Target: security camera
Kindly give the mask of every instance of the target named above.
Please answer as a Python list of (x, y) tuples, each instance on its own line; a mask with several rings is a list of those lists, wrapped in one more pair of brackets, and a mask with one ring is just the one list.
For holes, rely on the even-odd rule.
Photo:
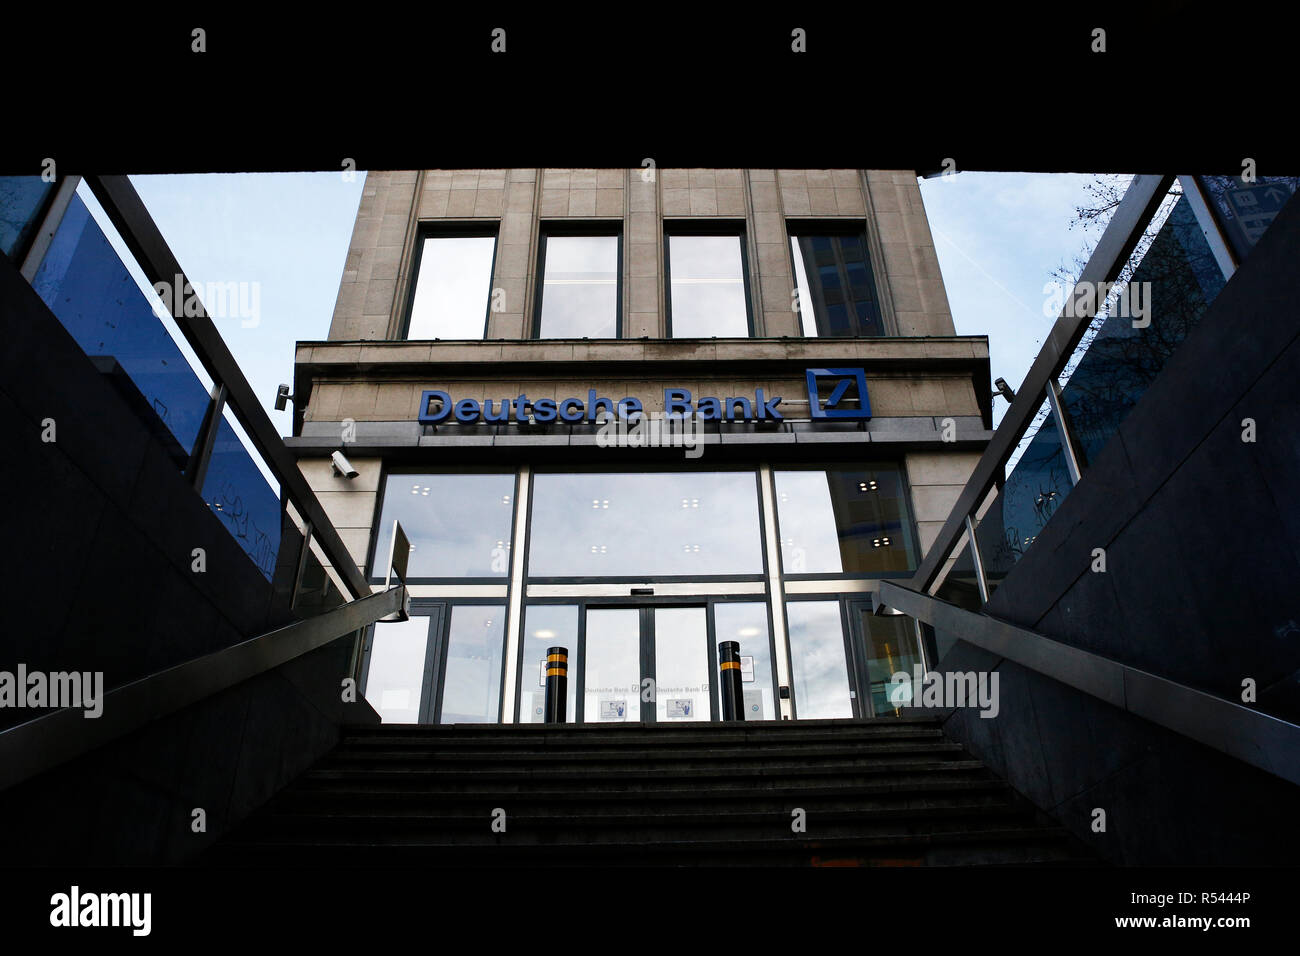
[(1009, 402), (1013, 402), (1016, 396), (1015, 392), (1008, 384), (1004, 378), (998, 377), (994, 383), (996, 390), (994, 395), (1000, 395)]
[(290, 386), (287, 384), (279, 384), (275, 404), (276, 410), (284, 410), (288, 402), (293, 400), (294, 398), (290, 391)]
[(341, 476), (349, 480), (356, 478), (359, 473), (351, 464), (341, 451), (334, 451), (331, 456), (333, 474)]

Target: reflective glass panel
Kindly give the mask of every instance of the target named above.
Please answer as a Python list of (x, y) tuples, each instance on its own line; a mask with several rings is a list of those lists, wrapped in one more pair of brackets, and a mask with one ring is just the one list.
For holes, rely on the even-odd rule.
[(482, 339), (485, 331), (496, 239), (492, 236), (430, 236), (423, 239), (407, 339)]
[(810, 233), (791, 236), (791, 251), (794, 264), (803, 336), (870, 336), (883, 334), (865, 237), (863, 233), (827, 234)]
[(705, 607), (658, 608), (654, 611), (656, 721), (667, 723), (710, 720), (710, 680)]
[(269, 581), (274, 571), (281, 538), (282, 510), (278, 489), (272, 487), (241, 440), (229, 409), (225, 409), (213, 445), (210, 461), (203, 481), (202, 498)]
[(208, 408), (211, 396), (154, 310), (166, 313), (160, 298), (147, 299), (79, 196), (74, 195), (31, 285), (88, 356), (99, 361), (102, 372), (127, 378), (119, 387), (128, 391), (128, 398), (180, 469), (184, 468)]
[(420, 707), (426, 667), (426, 657), (430, 617), (413, 615), (407, 622), (376, 623), (370, 651), (365, 694), (367, 700), (386, 723), (419, 723)]
[(408, 568), (408, 577), (507, 577), (514, 508), (515, 474), (502, 474), (390, 474), (387, 478), (371, 574), (381, 578), (385, 572), (391, 541), (393, 520), (399, 520), (412, 548)]
[(908, 504), (900, 469), (892, 464), (866, 468), (834, 468), (823, 470), (776, 471), (775, 478), (783, 571), (787, 573), (882, 573), (914, 570), (917, 558)]
[(541, 338), (617, 337), (619, 282), (617, 235), (595, 236), (548, 236), (545, 240), (545, 256), (539, 332)]
[(909, 682), (915, 677), (914, 669), (921, 661), (912, 619), (904, 616), (879, 616), (864, 608), (860, 613), (860, 622), (866, 645), (866, 658), (870, 687), (871, 714), (875, 716), (898, 715), (901, 707), (910, 705), (910, 697), (890, 700), (890, 692), (894, 674), (905, 673)]
[(528, 569), (531, 576), (600, 576), (758, 574), (763, 571), (756, 481), (753, 471), (705, 473), (537, 474), (534, 480)]
[(523, 661), (518, 682), (520, 707), (519, 720), (523, 723), (542, 723), (545, 716), (545, 684), (546, 656), (548, 648), (558, 646), (567, 648), (568, 654), (568, 669), (566, 711), (566, 723), (576, 721), (576, 696), (578, 680), (578, 607), (574, 605), (529, 605), (525, 611), (523, 634)]
[(797, 601), (786, 604), (788, 625), (795, 710), (799, 719), (811, 719), (853, 717), (853, 709), (839, 604), (835, 601)]
[(54, 190), (56, 184), (44, 180), (42, 176), (2, 176), (0, 180), (0, 250), (6, 255), (13, 256), (16, 250), (25, 243), (37, 225), (37, 218), (43, 207), (47, 198)]
[(588, 609), (586, 619), (584, 673), (584, 722), (615, 722), (640, 720), (640, 612), (635, 609)]
[(743, 248), (739, 235), (720, 236), (674, 235), (669, 237), (670, 316), (672, 337), (748, 337), (749, 329), (742, 260)]
[(505, 607), (492, 605), (453, 605), (450, 610), (451, 618), (447, 646), (439, 723), (490, 723), (498, 721), (501, 690)]
[[(717, 644), (727, 641), (739, 642), (742, 667), (742, 687), (744, 698), (744, 714), (746, 720), (772, 720), (778, 717), (777, 713), (769, 635), (767, 605), (760, 602), (721, 602), (713, 604), (715, 639)], [(714, 696), (718, 699), (720, 712), (720, 691), (715, 687)]]

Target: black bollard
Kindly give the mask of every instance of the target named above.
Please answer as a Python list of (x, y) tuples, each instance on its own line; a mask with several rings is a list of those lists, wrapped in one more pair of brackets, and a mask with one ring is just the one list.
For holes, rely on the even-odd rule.
[(566, 719), (567, 679), (567, 647), (552, 647), (547, 649), (547, 660), (545, 694), (545, 723), (564, 723)]
[(739, 641), (725, 641), (718, 644), (721, 688), (721, 715), (723, 721), (744, 720), (742, 677)]

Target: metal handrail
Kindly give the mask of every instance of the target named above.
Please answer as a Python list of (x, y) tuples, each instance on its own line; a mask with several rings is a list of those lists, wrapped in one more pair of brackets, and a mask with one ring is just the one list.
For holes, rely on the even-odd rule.
[[(308, 525), (329, 562), (346, 583), (354, 599), (368, 594), (370, 589), (346, 547), (261, 404), (204, 307), (198, 315), (174, 315), (175, 321), (218, 388), (224, 387), (223, 404), (229, 406), (281, 486), (287, 498)], [(151, 284), (180, 282), (190, 285), (179, 263), (127, 176), (85, 176), (87, 183)]]
[(13, 786), (119, 738), (146, 725), (330, 643), (346, 637), (391, 614), (406, 612), (410, 602), (405, 586), (398, 586), (366, 596), (321, 614), (151, 674), (106, 692), (99, 717), (88, 719), (80, 708), (62, 708), (0, 732), (0, 790)]
[(1174, 180), (1174, 175), (1139, 175), (1134, 178), (1079, 277), (1074, 295), (1067, 301), (1002, 420), (909, 585), (917, 591), (926, 591), (933, 584), (966, 528), (966, 518), (974, 514), (992, 486), (1003, 474), (1003, 469), (1036, 416), (1050, 385), (1065, 367), (1096, 313), (1098, 304), (1085, 290), (1090, 286), (1117, 279), (1148, 225), (1159, 209)]
[(875, 594), (876, 610), (889, 607), (944, 631), (959, 635), (959, 639), (1183, 736), (1295, 784), (1300, 784), (1300, 726), (1217, 696), (1073, 646), (982, 613), (977, 613), (884, 579)]

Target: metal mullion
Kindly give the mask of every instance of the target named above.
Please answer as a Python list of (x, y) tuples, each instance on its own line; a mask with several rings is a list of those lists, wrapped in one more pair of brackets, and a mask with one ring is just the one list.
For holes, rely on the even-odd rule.
[(1065, 408), (1058, 380), (1054, 377), (1047, 381), (1046, 395), (1050, 407), (1055, 416), (1068, 473), (1072, 486), (1078, 484), (1081, 478), (1081, 469), (1078, 451), (1071, 426)]

